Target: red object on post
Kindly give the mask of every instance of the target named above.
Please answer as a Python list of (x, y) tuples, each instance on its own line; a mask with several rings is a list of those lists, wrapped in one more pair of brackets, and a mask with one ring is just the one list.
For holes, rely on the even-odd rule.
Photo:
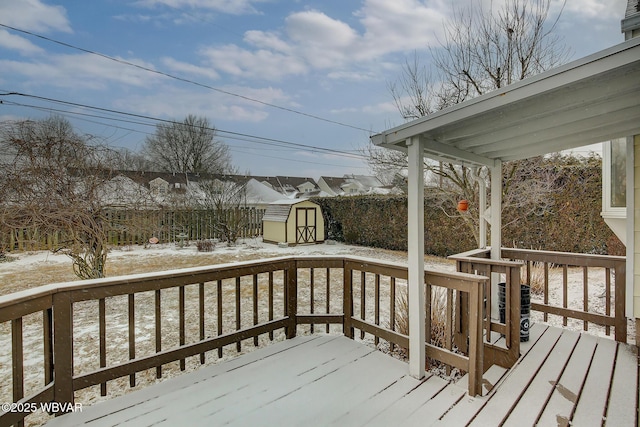
[(457, 210), (461, 212), (465, 212), (467, 211), (469, 206), (469, 202), (468, 201), (463, 199), (459, 201), (457, 206)]

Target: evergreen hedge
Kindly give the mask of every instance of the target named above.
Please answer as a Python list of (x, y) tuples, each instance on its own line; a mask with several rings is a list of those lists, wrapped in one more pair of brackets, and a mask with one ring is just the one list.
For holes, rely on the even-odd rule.
[[(541, 214), (531, 214), (503, 228), (503, 246), (530, 249), (617, 255), (624, 255), (626, 249), (601, 218), (601, 162), (599, 157), (576, 158), (564, 156), (549, 160), (547, 167), (554, 168), (554, 190), (552, 194), (551, 209)], [(325, 220), (326, 238), (352, 244), (395, 250), (407, 250), (407, 196), (349, 196), (313, 199), (322, 207)], [(456, 206), (451, 206), (447, 215), (440, 208), (436, 208), (434, 201), (427, 198), (425, 202), (425, 253), (444, 257), (477, 247), (474, 239), (461, 219), (456, 216)], [(509, 224), (518, 213), (506, 208), (503, 212), (503, 224)]]

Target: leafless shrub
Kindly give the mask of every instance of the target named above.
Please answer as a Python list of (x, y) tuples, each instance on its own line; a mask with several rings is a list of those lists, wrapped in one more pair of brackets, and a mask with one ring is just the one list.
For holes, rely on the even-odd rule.
[(196, 245), (198, 252), (211, 252), (213, 251), (215, 247), (215, 243), (211, 240), (200, 240), (196, 242)]

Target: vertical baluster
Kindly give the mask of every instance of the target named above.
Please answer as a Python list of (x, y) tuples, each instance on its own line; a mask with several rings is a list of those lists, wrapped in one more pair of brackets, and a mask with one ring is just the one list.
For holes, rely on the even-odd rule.
[[(568, 307), (568, 265), (564, 264), (566, 265), (563, 265), (563, 307), (566, 308)], [(567, 317), (563, 315), (563, 326), (567, 326)]]
[[(447, 350), (451, 351), (453, 347), (453, 289), (446, 289), (446, 302), (445, 313), (446, 317), (445, 324), (445, 345)], [(447, 375), (451, 375), (451, 366), (447, 364), (446, 371)], [(485, 307), (486, 312), (486, 316), (490, 318), (490, 307)], [(490, 335), (490, 331), (486, 332)]]
[[(161, 290), (157, 289), (155, 293), (155, 349), (156, 353), (159, 353), (162, 349), (162, 332), (161, 301)], [(160, 365), (156, 367), (156, 378), (162, 378), (162, 366)]]
[[(106, 367), (106, 310), (105, 299), (101, 298), (98, 302), (99, 302), (99, 363), (101, 368)], [(106, 382), (100, 384), (101, 396), (106, 396), (107, 392), (107, 386)]]
[[(374, 320), (376, 325), (380, 325), (380, 275), (375, 273), (374, 295), (375, 293), (374, 312)], [(376, 335), (374, 338), (374, 344), (377, 346), (379, 342), (379, 337)]]
[[(424, 280), (425, 284), (425, 315), (424, 320), (425, 334), (425, 338), (426, 344), (432, 344), (432, 288), (431, 284)], [(430, 365), (430, 360), (427, 356), (425, 362), (428, 370)]]
[[(185, 343), (185, 287), (183, 286), (178, 287), (179, 293), (179, 346), (183, 346)], [(179, 360), (180, 370), (183, 372), (186, 368), (185, 358)]]
[[(200, 283), (199, 286), (199, 336), (201, 342), (205, 339), (205, 287), (204, 283)], [(200, 363), (204, 364), (206, 360), (205, 354), (204, 352), (200, 354)]]
[[(314, 268), (310, 268), (310, 314), (314, 314), (314, 301), (315, 297), (314, 292)], [(310, 325), (310, 333), (314, 333), (314, 325), (312, 322)]]
[[(396, 331), (396, 315), (395, 311), (396, 299), (396, 277), (390, 277), (390, 306), (389, 323), (389, 327), (392, 331)], [(390, 352), (393, 352), (396, 344), (390, 343)]]
[[(240, 330), (241, 326), (241, 278), (236, 276), (235, 285), (236, 307), (236, 330)], [(236, 343), (237, 352), (241, 352), (241, 342), (239, 339)]]
[[(22, 317), (11, 320), (12, 352), (12, 374), (13, 396), (13, 401), (17, 402), (24, 397), (24, 366), (23, 343), (23, 322)], [(25, 423), (21, 421), (17, 424), (22, 427)]]
[[(326, 313), (329, 314), (330, 312), (330, 269), (326, 267)], [(326, 333), (330, 333), (330, 325), (328, 322), (326, 325)]]
[(349, 262), (344, 262), (343, 291), (343, 311), (344, 315), (343, 332), (346, 337), (353, 339), (354, 337), (354, 329), (352, 325), (351, 319), (353, 315), (353, 271)]
[[(544, 297), (543, 295), (545, 307), (549, 304), (549, 264), (548, 262), (544, 262)], [(544, 314), (544, 321), (547, 322), (548, 320), (548, 314), (546, 311)]]
[[(258, 324), (258, 275), (254, 273), (253, 278), (253, 324), (256, 325)], [(257, 347), (258, 345), (258, 336), (253, 337), (254, 346)]]
[[(605, 314), (610, 317), (611, 313), (611, 269), (606, 267), (605, 272), (605, 302), (606, 300), (605, 309)], [(610, 334), (610, 326), (607, 325), (605, 329), (606, 329), (606, 335), (609, 336)]]
[(53, 332), (52, 311), (52, 307), (47, 309), (43, 310), (43, 333), (44, 355), (44, 378), (45, 386), (51, 383), (54, 379), (53, 362)]
[[(222, 314), (223, 310), (222, 291), (222, 280), (217, 280), (217, 332), (218, 336), (222, 335), (223, 331), (223, 318)], [(221, 345), (218, 349), (218, 357), (221, 358), (223, 357), (223, 348)]]
[[(272, 321), (274, 317), (274, 292), (273, 273), (271, 270), (268, 274), (268, 299), (269, 321)], [(269, 331), (269, 338), (272, 342), (273, 338), (273, 331)]]
[[(361, 299), (360, 303), (361, 307), (361, 320), (365, 321), (366, 315), (366, 275), (365, 271), (361, 271)], [(361, 339), (364, 339), (365, 333), (365, 331), (361, 329), (360, 334)]]
[(69, 293), (64, 292), (60, 292), (53, 295), (53, 327), (54, 331), (53, 335), (54, 341), (53, 345), (55, 357), (54, 401), (74, 403), (73, 372), (73, 304)]
[[(583, 309), (585, 313), (587, 313), (589, 304), (588, 303), (589, 296), (588, 289), (588, 267), (584, 265), (583, 270)], [(588, 321), (584, 320), (583, 323), (583, 327), (584, 331), (588, 331)]]
[[(135, 359), (135, 298), (133, 293), (128, 295), (128, 307), (129, 339), (129, 359), (131, 360)], [(130, 388), (136, 385), (135, 373), (129, 375)]]

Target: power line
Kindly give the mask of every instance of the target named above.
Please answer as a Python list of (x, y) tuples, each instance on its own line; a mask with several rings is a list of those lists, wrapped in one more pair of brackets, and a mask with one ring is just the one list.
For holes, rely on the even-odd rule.
[(374, 133), (369, 129), (367, 129), (322, 117), (290, 108), (270, 103), (215, 87), (189, 79), (170, 74), (169, 73), (153, 69), (121, 59), (117, 58), (92, 50), (80, 47), (32, 32), (0, 23), (0, 27), (2, 27), (34, 37), (69, 48), (93, 55), (101, 57), (105, 59), (152, 73), (211, 90), (227, 95), (239, 98), (273, 108), (333, 124), (357, 130), (365, 131), (370, 134)]
[[(153, 133), (144, 131), (137, 129), (133, 129), (91, 120), (83, 117), (91, 117), (135, 123), (130, 121), (121, 120), (108, 117), (101, 116), (58, 109), (33, 105), (17, 103), (10, 101), (4, 101), (3, 104), (21, 107), (37, 109), (38, 110), (60, 114), (64, 116), (83, 116), (76, 119), (92, 123), (111, 127), (122, 130), (139, 133), (146, 135), (153, 135)], [(315, 161), (303, 160), (289, 158), (256, 153), (248, 151), (244, 151), (241, 149), (254, 150), (258, 148), (246, 147), (234, 147), (232, 146), (228, 148), (233, 152), (256, 156), (263, 158), (269, 158), (293, 162), (325, 166), (340, 167), (347, 167), (346, 165), (342, 165)], [(227, 138), (241, 141), (261, 143), (258, 141), (236, 137)], [(349, 169), (368, 169), (367, 167), (361, 166), (355, 166), (349, 165)], [(316, 152), (316, 150), (309, 150), (312, 152)], [(274, 151), (271, 147), (269, 151)], [(287, 147), (287, 151), (292, 149)]]
[[(216, 128), (208, 128), (220, 134), (226, 135), (226, 138), (235, 139), (239, 137), (248, 138), (242, 140), (260, 144), (293, 147), (318, 152), (322, 152), (332, 154), (336, 154), (356, 159), (366, 159), (367, 157), (362, 155), (345, 151), (298, 143), (237, 132)], [(163, 123), (172, 124), (182, 124), (174, 120), (164, 119), (155, 117), (89, 105), (29, 94), (18, 92), (11, 92), (7, 91), (4, 93), (0, 93), (0, 96), (18, 96), (36, 99), (49, 102), (114, 114)], [(148, 126), (155, 126), (155, 124), (143, 122), (100, 116), (92, 116), (105, 119)], [(87, 113), (68, 112), (69, 114), (88, 115)]]
[[(211, 128), (210, 129), (215, 131), (229, 134), (225, 139), (229, 139), (285, 148), (290, 149), (295, 148), (316, 153), (319, 151), (335, 154), (351, 159), (366, 159), (366, 156), (343, 151), (330, 149), (257, 136)], [(148, 135), (153, 135), (152, 133), (143, 131), (85, 119), (84, 117), (88, 117), (147, 126), (156, 126), (151, 123), (144, 122), (81, 112), (64, 110), (57, 108), (18, 103), (11, 101), (3, 101), (7, 105), (11, 105), (41, 110), (66, 115), (81, 116), (83, 120), (93, 123)], [(141, 117), (151, 120), (170, 123), (180, 123), (174, 121), (145, 116), (81, 104), (75, 103), (70, 103), (65, 101), (14, 92), (8, 92), (6, 93), (0, 93), (0, 96), (15, 95), (25, 96), (56, 103), (69, 104), (78, 107), (90, 109), (103, 110), (115, 114), (137, 117)], [(339, 167), (345, 167), (341, 165), (314, 161), (302, 160), (260, 154), (261, 157), (271, 158), (301, 163), (330, 166)], [(244, 151), (232, 146), (229, 148), (235, 152), (253, 155), (257, 154)], [(349, 166), (353, 168), (367, 169), (363, 167)]]

